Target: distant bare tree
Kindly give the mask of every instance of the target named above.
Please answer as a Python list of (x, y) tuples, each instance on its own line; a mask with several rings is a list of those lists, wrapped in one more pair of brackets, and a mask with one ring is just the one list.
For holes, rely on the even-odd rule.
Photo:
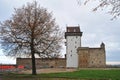
[(52, 13), (50, 13), (44, 8), (39, 6), (36, 1), (32, 3), (29, 3), (21, 8), (15, 8), (15, 11), (11, 18), (11, 19), (5, 21), (0, 24), (0, 36), (1, 46), (7, 56), (12, 56), (12, 57), (24, 55), (26, 56), (30, 55), (32, 58), (32, 74), (35, 75), (36, 73), (35, 58), (35, 54), (37, 54), (42, 58), (48, 57), (51, 58), (53, 54), (57, 54), (56, 55), (60, 52), (61, 46), (62, 36), (58, 25), (56, 25), (55, 20), (56, 19), (52, 18)]
[[(101, 8), (104, 9), (102, 8), (109, 7), (110, 8), (108, 12), (109, 13), (112, 15), (113, 15), (113, 19), (118, 18), (116, 17), (120, 16), (120, 0), (99, 0), (99, 1), (98, 6), (97, 6), (92, 10), (95, 11), (96, 11)], [(86, 5), (89, 1), (98, 1), (98, 0), (84, 0), (84, 2), (82, 2)], [(79, 2), (82, 0), (77, 0)]]

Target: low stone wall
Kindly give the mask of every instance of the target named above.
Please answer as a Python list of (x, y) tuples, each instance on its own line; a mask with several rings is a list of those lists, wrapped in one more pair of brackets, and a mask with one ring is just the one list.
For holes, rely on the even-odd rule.
[[(48, 59), (48, 58), (43, 59), (39, 58), (36, 58), (36, 68), (39, 68), (37, 69), (42, 68), (61, 68), (59, 67), (63, 68), (66, 67), (66, 59), (64, 58)], [(30, 68), (31, 70), (32, 66), (31, 62), (32, 64), (31, 59), (31, 58), (17, 58), (16, 62), (17, 64), (18, 65), (22, 65), (26, 67), (24, 68)]]

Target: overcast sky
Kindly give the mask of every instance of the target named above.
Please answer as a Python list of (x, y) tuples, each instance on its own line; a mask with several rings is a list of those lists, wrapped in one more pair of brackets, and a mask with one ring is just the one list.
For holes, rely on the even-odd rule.
[[(99, 47), (102, 42), (104, 42), (106, 46), (106, 57), (107, 63), (115, 63), (120, 64), (120, 37), (119, 39), (120, 31), (120, 18), (116, 19), (112, 21), (110, 20), (112, 17), (111, 15), (107, 14), (107, 11), (102, 11), (100, 10), (96, 12), (92, 12), (91, 8), (92, 9), (97, 4), (93, 3), (89, 3), (89, 4), (85, 6), (84, 5), (80, 5), (77, 1), (79, 0), (38, 0), (39, 4), (43, 7), (47, 8), (49, 12), (51, 12), (53, 13), (53, 17), (56, 18), (56, 22), (64, 32), (66, 29), (66, 25), (71, 26), (80, 26), (82, 33), (83, 31), (82, 42), (82, 46), (85, 47)], [(0, 21), (3, 21), (10, 18), (14, 12), (14, 8), (16, 8), (20, 7), (28, 2), (32, 2), (34, 0), (0, 0)], [(4, 56), (2, 51), (0, 49), (0, 63), (16, 63), (15, 59), (7, 58)], [(62, 52), (63, 53), (65, 53), (65, 47), (64, 45)]]

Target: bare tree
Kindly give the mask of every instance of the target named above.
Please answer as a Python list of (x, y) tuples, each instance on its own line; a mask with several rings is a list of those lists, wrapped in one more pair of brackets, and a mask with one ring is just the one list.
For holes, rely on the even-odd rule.
[[(114, 16), (113, 17), (112, 19), (114, 19), (118, 17), (119, 15), (120, 17), (120, 0), (99, 0), (99, 1), (98, 6), (97, 5), (94, 9), (93, 7), (93, 11), (96, 11), (101, 8), (102, 9), (108, 7), (109, 7), (109, 9), (108, 13), (109, 13)], [(88, 2), (93, 1), (98, 1), (98, 0), (84, 0), (83, 4), (84, 2), (85, 6)], [(77, 0), (79, 2), (82, 0)]]
[(52, 57), (53, 54), (57, 54), (60, 52), (61, 46), (61, 42), (62, 38), (61, 33), (59, 27), (55, 22), (55, 20), (56, 19), (52, 18), (52, 13), (50, 13), (44, 8), (37, 4), (36, 0), (35, 2), (31, 3), (29, 3), (21, 8), (15, 8), (15, 11), (11, 18), (11, 19), (5, 21), (0, 24), (0, 36), (1, 46), (7, 56), (12, 56), (12, 57), (24, 55), (26, 56), (30, 55), (32, 58), (32, 74), (35, 75), (36, 73), (35, 58), (35, 54), (38, 54), (41, 58), (50, 57), (48, 58)]

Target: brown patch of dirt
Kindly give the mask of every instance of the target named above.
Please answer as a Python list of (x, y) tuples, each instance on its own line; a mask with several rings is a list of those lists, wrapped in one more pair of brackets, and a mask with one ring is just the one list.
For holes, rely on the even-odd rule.
[[(71, 72), (76, 71), (76, 69), (72, 69), (60, 68), (48, 68), (44, 69), (38, 69), (36, 70), (38, 74), (43, 73), (52, 73), (65, 72)], [(29, 74), (31, 74), (32, 71), (30, 70), (23, 70), (21, 71), (20, 72), (20, 73)]]

